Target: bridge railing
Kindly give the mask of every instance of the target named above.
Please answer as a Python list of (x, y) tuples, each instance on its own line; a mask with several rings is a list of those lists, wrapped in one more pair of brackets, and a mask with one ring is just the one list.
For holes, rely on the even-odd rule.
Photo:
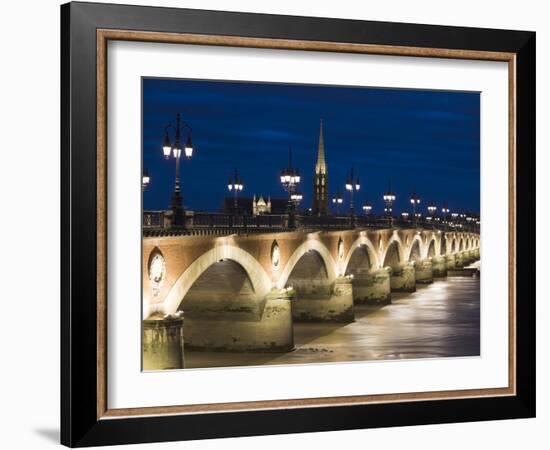
[(255, 216), (245, 215), (238, 215), (214, 213), (199, 213), (193, 215), (188, 224), (190, 228), (271, 228), (284, 228), (286, 223), (286, 216), (282, 215), (259, 215)]
[[(143, 216), (143, 231), (145, 236), (195, 235), (214, 235), (267, 232), (293, 231), (288, 226), (288, 215), (274, 214), (263, 214), (255, 216), (218, 213), (195, 212), (187, 215), (185, 228), (174, 229), (171, 225), (171, 215), (169, 211), (144, 211)], [(468, 224), (454, 225), (439, 221), (418, 220), (416, 224), (409, 220), (398, 217), (392, 219), (391, 226), (387, 217), (383, 216), (367, 215), (354, 216), (346, 215), (334, 215), (318, 217), (298, 214), (296, 218), (296, 228), (304, 230), (341, 230), (357, 228), (412, 228), (435, 229), (445, 231), (471, 231), (478, 232), (480, 228)]]
[(166, 223), (166, 215), (165, 211), (143, 211), (143, 228), (146, 229), (152, 228), (157, 229), (161, 229), (166, 228), (170, 225)]

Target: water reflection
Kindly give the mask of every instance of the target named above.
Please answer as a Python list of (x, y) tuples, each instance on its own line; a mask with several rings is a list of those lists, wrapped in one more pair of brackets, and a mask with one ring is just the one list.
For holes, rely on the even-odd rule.
[(186, 352), (186, 368), (276, 364), (297, 364), (413, 358), (471, 356), (480, 355), (480, 280), (476, 277), (450, 277), (443, 281), (437, 281), (429, 285), (417, 285), (417, 292), (408, 294), (392, 294), (392, 304), (381, 307), (355, 306), (356, 322), (349, 324), (294, 324), (295, 351), (284, 354), (205, 352)]

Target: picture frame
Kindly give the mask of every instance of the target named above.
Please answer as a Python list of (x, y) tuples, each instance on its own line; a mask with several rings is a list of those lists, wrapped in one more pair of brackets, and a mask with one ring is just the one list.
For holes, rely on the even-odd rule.
[[(241, 13), (72, 2), (61, 6), (61, 275), (61, 443), (71, 447), (245, 436), (534, 417), (535, 413), (535, 146), (535, 33), (531, 32)], [(310, 398), (186, 406), (181, 405), (128, 409), (110, 409), (107, 403), (107, 238), (107, 127), (107, 43), (112, 40), (250, 48), (260, 48), (415, 57), (502, 61), (509, 65), (509, 215), (508, 219), (509, 291), (509, 384), (507, 388), (340, 397)]]

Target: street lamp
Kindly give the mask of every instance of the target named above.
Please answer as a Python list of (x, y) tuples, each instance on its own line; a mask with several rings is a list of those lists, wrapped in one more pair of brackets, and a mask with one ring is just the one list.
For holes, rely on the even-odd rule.
[[(163, 144), (162, 147), (164, 158), (170, 160), (171, 153), (176, 161), (176, 168), (174, 190), (172, 195), (171, 206), (173, 213), (173, 227), (184, 227), (184, 211), (182, 198), (180, 190), (180, 159), (182, 151), (182, 147), (181, 143), (182, 137), (182, 132), (185, 128), (188, 134), (185, 145), (183, 148), (186, 158), (190, 159), (193, 153), (194, 149), (191, 136), (192, 130), (190, 126), (181, 120), (180, 113), (176, 113), (176, 124), (169, 123), (165, 128)], [(174, 145), (171, 144), (169, 133), (169, 128), (173, 128), (175, 132)]]
[(419, 205), (421, 201), (416, 192), (413, 192), (413, 193), (410, 198), (410, 202), (412, 206), (412, 210), (413, 216), (414, 224), (415, 228), (417, 224), (417, 218), (420, 216), (416, 214), (416, 209), (418, 205)]
[(288, 193), (288, 228), (292, 229), (296, 227), (295, 215), (296, 205), (296, 195), (300, 195), (300, 201), (301, 199), (301, 194), (296, 194), (296, 186), (301, 182), (301, 177), (298, 170), (292, 166), (292, 152), (290, 147), (289, 152), (288, 166), (281, 171), (280, 180), (283, 187)]
[(402, 212), (401, 215), (404, 222), (407, 222), (408, 221), (409, 213), (407, 212)]
[(295, 193), (291, 195), (291, 200), (293, 200), (296, 206), (300, 204), (300, 203), (303, 198), (303, 197), (302, 193)]
[(435, 204), (432, 203), (427, 206), (427, 208), (428, 212), (430, 216), (431, 217), (427, 217), (427, 220), (432, 220), (432, 217), (435, 218), (435, 214), (437, 210), (437, 206), (436, 208)]
[(143, 170), (142, 181), (142, 191), (145, 191), (150, 182), (150, 177), (147, 169), (145, 169)]
[(372, 210), (372, 206), (371, 204), (367, 202), (362, 207), (363, 210), (366, 216), (368, 216), (370, 215)]
[(455, 212), (453, 213), (451, 213), (451, 217), (452, 221), (451, 223), (453, 227), (454, 229), (456, 225), (456, 219), (458, 218), (459, 214)]
[(339, 208), (340, 206), (343, 202), (343, 198), (339, 190), (337, 192), (333, 198), (332, 199), (333, 204), (336, 206), (336, 214), (339, 215)]
[(442, 209), (441, 208), (441, 213), (442, 213), (445, 226), (445, 230), (447, 230), (448, 226), (450, 210), (447, 206), (446, 203)]
[(389, 227), (391, 227), (393, 218), (392, 216), (393, 208), (393, 204), (396, 199), (396, 195), (392, 192), (391, 187), (391, 183), (389, 183), (388, 188), (388, 190), (384, 193), (383, 198), (385, 204), (385, 208), (384, 210), (387, 216), (388, 224)]
[(234, 193), (234, 214), (237, 215), (238, 213), (238, 193), (243, 190), (243, 184), (242, 180), (239, 175), (237, 169), (235, 169), (233, 178), (230, 177), (227, 186), (229, 191)]
[(354, 203), (354, 193), (360, 190), (359, 178), (354, 175), (354, 171), (353, 167), (350, 171), (345, 187), (350, 193), (350, 212), (351, 226), (353, 227), (355, 226)]

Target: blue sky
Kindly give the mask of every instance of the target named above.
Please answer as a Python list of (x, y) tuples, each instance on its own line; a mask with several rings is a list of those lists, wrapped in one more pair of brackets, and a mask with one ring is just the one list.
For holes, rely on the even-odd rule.
[(181, 169), (184, 204), (187, 209), (217, 211), (227, 193), (227, 181), (235, 167), (239, 170), (245, 187), (243, 195), (261, 194), (282, 197), (286, 196), (279, 183), (279, 172), (287, 165), (288, 147), (292, 147), (294, 164), (302, 174), (303, 208), (311, 206), (313, 174), (317, 151), (320, 118), (324, 123), (326, 156), (329, 174), (329, 192), (343, 191), (347, 173), (353, 167), (361, 182), (361, 189), (356, 202), (357, 207), (368, 200), (374, 207), (374, 214), (383, 211), (382, 195), (390, 180), (397, 199), (394, 211), (409, 210), (408, 197), (415, 189), (422, 199), (422, 211), (430, 201), (441, 206), (444, 202), (453, 210), (479, 212), (480, 190), (480, 98), (477, 92), (432, 91), (357, 87), (215, 81), (157, 79), (143, 79), (143, 163), (151, 177), (151, 183), (144, 195), (144, 209), (167, 209), (173, 188), (175, 167), (174, 160), (164, 161), (161, 148), (165, 124), (174, 121), (176, 112), (192, 127), (195, 152), (192, 159), (183, 161)]

